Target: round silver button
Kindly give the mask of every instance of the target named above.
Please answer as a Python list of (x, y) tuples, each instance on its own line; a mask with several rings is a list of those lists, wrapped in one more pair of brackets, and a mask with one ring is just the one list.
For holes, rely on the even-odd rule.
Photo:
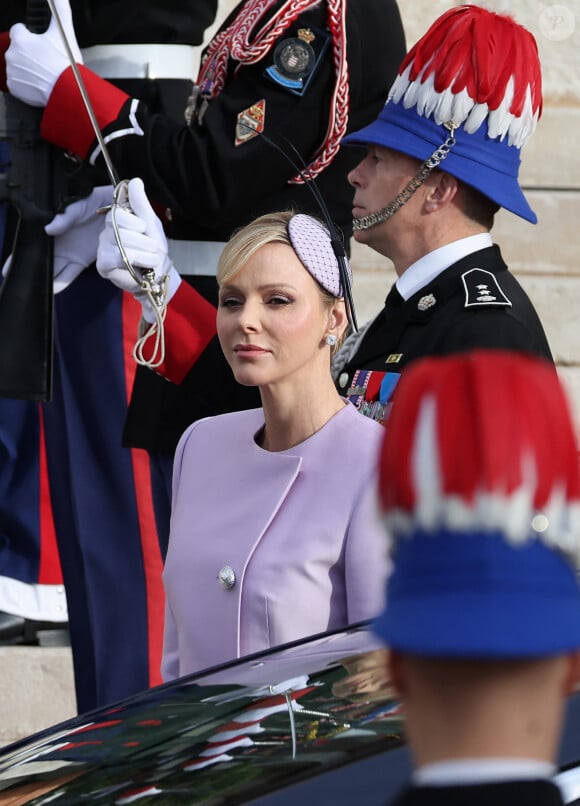
[(341, 373), (338, 379), (338, 384), (340, 388), (345, 388), (348, 382), (349, 376), (347, 372), (342, 372), (344, 373)]
[(234, 587), (236, 579), (235, 574), (233, 570), (230, 566), (225, 566), (218, 572), (218, 579), (221, 585), (227, 590), (228, 590)]

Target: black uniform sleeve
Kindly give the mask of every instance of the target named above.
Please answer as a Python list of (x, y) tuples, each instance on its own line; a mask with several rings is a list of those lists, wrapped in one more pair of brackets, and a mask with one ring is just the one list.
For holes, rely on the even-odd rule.
[(499, 349), (519, 351), (545, 358), (552, 362), (553, 358), (542, 327), (538, 320), (527, 322), (516, 316), (508, 309), (489, 309), (464, 312), (451, 321), (447, 330), (441, 334), (435, 346), (438, 353), (443, 355), (460, 351), (467, 351), (473, 349)]
[[(299, 97), (278, 86), (263, 74), (270, 62), (268, 58), (254, 65), (241, 67), (216, 99), (210, 103), (201, 125), (176, 126), (165, 118), (150, 115), (143, 105), (138, 109), (137, 120), (144, 133), (142, 137), (124, 137), (111, 141), (110, 149), (113, 160), (127, 176), (142, 175), (149, 194), (159, 202), (170, 207), (172, 211), (205, 227), (210, 227), (217, 217), (232, 227), (237, 225), (240, 209), (255, 207), (261, 197), (270, 193), (273, 185), (284, 183), (297, 172), (261, 136), (236, 146), (235, 133), (238, 115), (257, 102), (265, 101), (264, 134), (282, 144), (288, 138), (306, 161), (323, 139), (326, 130), (333, 75), (331, 57), (328, 53), (306, 93)], [(324, 26), (324, 13), (322, 9), (306, 15), (287, 34), (295, 36), (298, 27), (310, 25)]]

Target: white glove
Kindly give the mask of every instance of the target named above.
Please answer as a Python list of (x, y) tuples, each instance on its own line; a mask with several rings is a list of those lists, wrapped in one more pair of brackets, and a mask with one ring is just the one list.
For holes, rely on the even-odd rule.
[(45, 232), (55, 238), (54, 247), (54, 294), (58, 293), (68, 287), (85, 268), (95, 262), (97, 255), (98, 239), (105, 226), (105, 216), (98, 214), (97, 210), (101, 207), (110, 205), (113, 200), (113, 187), (109, 185), (94, 188), (90, 195), (67, 206), (64, 212), (56, 215), (50, 223), (46, 225)]
[[(10, 30), (10, 45), (5, 55), (8, 92), (29, 105), (40, 107), (46, 106), (57, 79), (70, 64), (69, 58), (56, 20), (53, 16), (46, 32), (39, 34), (31, 33), (22, 22), (13, 25)], [(83, 60), (77, 43), (73, 25), (71, 9), (68, 0), (55, 0), (55, 7), (63, 26), (69, 44), (76, 62), (82, 64)]]
[(136, 269), (154, 269), (155, 279), (159, 282), (168, 275), (166, 302), (170, 301), (182, 281), (169, 258), (167, 241), (162, 224), (148, 201), (142, 180), (138, 177), (129, 181), (128, 196), (131, 212), (117, 206), (107, 214), (105, 227), (99, 239), (97, 255), (97, 269), (102, 277), (109, 280), (120, 288), (131, 293), (142, 305), (144, 319), (152, 324), (155, 320), (155, 315), (146, 293), (126, 267), (117, 243), (112, 220), (114, 215), (123, 248), (132, 266)]

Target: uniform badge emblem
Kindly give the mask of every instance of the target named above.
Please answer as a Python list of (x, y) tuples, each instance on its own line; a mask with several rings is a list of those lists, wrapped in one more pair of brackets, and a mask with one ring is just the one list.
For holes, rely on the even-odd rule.
[(403, 354), (389, 354), (385, 360), (385, 364), (399, 363), (401, 360), (403, 356)]
[(275, 67), (280, 75), (295, 80), (303, 78), (311, 72), (315, 61), (315, 53), (310, 43), (316, 38), (313, 32), (309, 29), (299, 29), (297, 37), (284, 40), (276, 46), (273, 57)]
[(492, 302), (497, 301), (497, 297), (493, 296), (490, 292), (488, 284), (477, 284), (476, 288), (478, 292), (477, 302)]
[(272, 58), (273, 64), (266, 68), (265, 75), (279, 85), (296, 95), (303, 95), (315, 73), (329, 41), (329, 33), (310, 28), (300, 28), (295, 36), (282, 39), (275, 47)]
[(252, 139), (264, 131), (265, 111), (265, 99), (263, 99), (239, 113), (237, 117), (235, 136), (235, 145), (238, 146)]
[(475, 268), (465, 272), (462, 276), (462, 280), (465, 292), (465, 300), (464, 307), (488, 306), (511, 307), (511, 302), (507, 297), (501, 288), (495, 275), (491, 272), (479, 268)]
[(428, 294), (428, 295), (421, 297), (418, 302), (417, 306), (419, 311), (425, 311), (432, 307), (436, 304), (436, 297), (432, 294)]

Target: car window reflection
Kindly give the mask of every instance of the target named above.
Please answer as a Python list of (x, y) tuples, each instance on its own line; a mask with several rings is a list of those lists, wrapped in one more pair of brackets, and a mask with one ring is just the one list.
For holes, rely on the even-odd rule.
[[(206, 677), (201, 681), (187, 681), (148, 692), (147, 697), (99, 713), (99, 718), (20, 749), (11, 760), (0, 760), (0, 805), (3, 795), (16, 797), (19, 785), (30, 786), (35, 764), (42, 763), (43, 786), (53, 781), (51, 795), (35, 798), (34, 803), (76, 804), (80, 802), (125, 804), (158, 800), (163, 803), (239, 803), (283, 785), (291, 775), (292, 782), (358, 757), (362, 758), (402, 743), (402, 712), (388, 679), (385, 648), (375, 648), (366, 653), (329, 654), (326, 644), (319, 653), (288, 665), (293, 675), (280, 679), (280, 671), (287, 666), (278, 659), (273, 666), (269, 661), (244, 670), (240, 683), (225, 682), (227, 674)], [(66, 773), (77, 775), (71, 780), (62, 780)]]

